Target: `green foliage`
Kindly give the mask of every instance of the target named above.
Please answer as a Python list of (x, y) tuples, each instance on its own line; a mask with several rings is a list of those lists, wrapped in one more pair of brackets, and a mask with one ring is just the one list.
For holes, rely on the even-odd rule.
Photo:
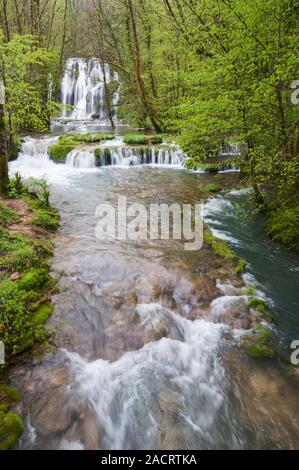
[(55, 144), (51, 146), (50, 146), (48, 150), (50, 158), (55, 161), (58, 162), (65, 162), (69, 153), (75, 148), (75, 145), (65, 145)]
[(39, 226), (46, 229), (56, 230), (59, 226), (60, 224), (59, 220), (60, 218), (57, 212), (49, 210), (42, 209), (38, 209), (35, 213), (35, 214), (31, 221), (32, 224)]
[(19, 216), (17, 212), (11, 209), (7, 206), (1, 203), (0, 204), (0, 227), (6, 227), (8, 224), (19, 220)]
[(289, 246), (295, 247), (299, 249), (299, 205), (289, 207), (285, 205), (270, 211), (269, 218), (267, 222), (266, 229), (267, 234), (273, 239), (283, 243)]
[(38, 263), (39, 257), (37, 246), (33, 242), (29, 241), (19, 233), (11, 233), (7, 231), (3, 230), (0, 233), (0, 263), (2, 267), (2, 270), (11, 271), (9, 272), (24, 270), (28, 269), (29, 267)]
[(47, 96), (48, 78), (49, 73), (54, 72), (56, 68), (55, 54), (46, 50), (39, 46), (37, 39), (29, 35), (14, 35), (12, 39), (7, 43), (3, 41), (3, 35), (0, 33), (0, 62), (5, 75), (6, 95), (6, 110), (10, 115), (14, 133), (21, 131), (47, 131), (52, 108)]

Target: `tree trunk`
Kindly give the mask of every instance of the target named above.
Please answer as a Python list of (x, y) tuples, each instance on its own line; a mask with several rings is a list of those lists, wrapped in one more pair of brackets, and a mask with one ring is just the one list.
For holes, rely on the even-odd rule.
[(9, 180), (8, 175), (7, 148), (6, 133), (5, 123), (4, 108), (4, 104), (0, 104), (0, 192), (3, 194), (7, 192), (8, 184)]
[(132, 2), (131, 0), (128, 0), (128, 4), (132, 28), (134, 45), (133, 58), (135, 70), (136, 78), (139, 86), (141, 98), (143, 104), (153, 125), (157, 132), (161, 132), (162, 131), (157, 119), (156, 114), (150, 102), (149, 102), (144, 82), (142, 77), (141, 68), (140, 48), (138, 38), (137, 28), (135, 18)]
[(39, 38), (40, 40), (40, 0), (31, 0), (31, 34)]

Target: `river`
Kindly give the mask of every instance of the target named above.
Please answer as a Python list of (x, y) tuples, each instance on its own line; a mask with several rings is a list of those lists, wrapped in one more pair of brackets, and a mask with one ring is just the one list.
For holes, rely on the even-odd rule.
[[(239, 347), (239, 340), (250, 314), (240, 290), (245, 283), (259, 282), (260, 293), (268, 298), (277, 317), (276, 328), (284, 345), (299, 332), (298, 311), (299, 297), (298, 293), (299, 257), (277, 245), (270, 248), (263, 231), (263, 220), (244, 220), (236, 214), (236, 208), (248, 205), (248, 194), (243, 191), (227, 191), (207, 203), (205, 208), (207, 223), (250, 263), (244, 282), (221, 269), (218, 259), (206, 245), (198, 252), (186, 252), (182, 241), (122, 240), (99, 241), (95, 235), (97, 204), (108, 203), (116, 207), (118, 195), (127, 197), (128, 203), (142, 203), (147, 207), (152, 203), (197, 203), (204, 200), (204, 187), (216, 177), (185, 171), (180, 164), (168, 165), (143, 165), (124, 163), (102, 168), (82, 168), (50, 162), (46, 148), (57, 138), (51, 137), (46, 139), (27, 139), (18, 160), (11, 164), (11, 171), (19, 171), (23, 176), (48, 177), (52, 191), (52, 203), (62, 215), (61, 228), (55, 239), (55, 253), (52, 263), (53, 275), (57, 277), (60, 291), (53, 299), (55, 311), (47, 326), (55, 331), (55, 349), (43, 355), (35, 353), (11, 371), (11, 382), (21, 390), (22, 400), (18, 408), (26, 423), (26, 430), (18, 448), (29, 449), (235, 449), (299, 448), (299, 408), (298, 379), (295, 372), (275, 361), (256, 362), (249, 359)], [(217, 182), (225, 188), (238, 185), (238, 174), (227, 173), (217, 176)]]

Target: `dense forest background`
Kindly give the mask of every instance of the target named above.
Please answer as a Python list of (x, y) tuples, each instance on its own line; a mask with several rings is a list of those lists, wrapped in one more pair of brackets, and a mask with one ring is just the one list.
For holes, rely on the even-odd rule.
[[(223, 145), (228, 142), (243, 145), (242, 175), (256, 190), (258, 208), (266, 211), (269, 215), (267, 229), (270, 236), (292, 246), (298, 246), (299, 232), (299, 180), (298, 165), (299, 143), (299, 94), (296, 90), (296, 81), (299, 77), (298, 35), (299, 19), (299, 4), (296, 0), (0, 0), (0, 77), (5, 85), (6, 105), (0, 105), (0, 159), (2, 176), (6, 173), (5, 153), (17, 151), (20, 135), (31, 132), (47, 132), (51, 117), (59, 112), (59, 88), (66, 57), (96, 57), (112, 66), (120, 75), (122, 86), (118, 116), (135, 127), (153, 127), (157, 131), (172, 135), (190, 157), (188, 166), (195, 169), (202, 160), (217, 154)], [(1, 184), (4, 192), (8, 178), (2, 177)]]

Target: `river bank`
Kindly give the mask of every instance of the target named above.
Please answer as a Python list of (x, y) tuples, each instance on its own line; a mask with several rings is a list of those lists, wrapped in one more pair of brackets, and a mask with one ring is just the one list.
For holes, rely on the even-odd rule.
[(16, 364), (26, 361), (25, 356), (37, 343), (42, 350), (46, 350), (50, 332), (44, 326), (54, 309), (51, 303), (51, 298), (56, 288), (56, 282), (49, 274), (49, 259), (53, 254), (52, 236), (59, 224), (59, 215), (49, 205), (47, 187), (43, 181), (31, 181), (30, 188), (24, 186), (21, 177), (17, 176), (11, 180), (8, 197), (0, 200), (0, 302), (1, 306), (0, 319), (0, 337), (4, 344), (4, 360), (6, 365), (1, 366), (0, 373), (0, 450), (9, 449), (14, 446), (24, 429), (23, 424), (19, 417), (10, 410), (21, 398), (19, 392), (8, 385), (10, 370)]

